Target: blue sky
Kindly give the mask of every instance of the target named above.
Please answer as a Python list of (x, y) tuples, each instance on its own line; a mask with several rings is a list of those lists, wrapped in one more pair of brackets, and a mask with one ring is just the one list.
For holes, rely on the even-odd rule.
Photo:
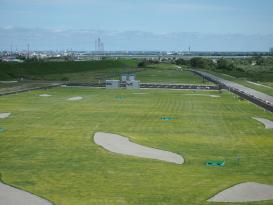
[[(83, 38), (85, 32), (84, 39), (93, 38), (100, 36), (104, 39), (106, 50), (185, 50), (188, 44), (194, 44), (196, 50), (255, 50), (259, 51), (266, 50), (273, 45), (272, 39), (273, 31), (273, 0), (267, 0), (148, 0), (0, 0), (0, 29), (1, 27), (0, 49), (4, 49), (11, 44), (18, 44), (18, 47), (22, 47), (27, 41), (33, 42), (33, 48), (40, 49), (50, 49), (44, 45), (49, 45), (56, 32), (62, 33), (61, 38), (58, 34), (54, 37), (58, 38), (59, 45), (55, 43), (52, 44), (52, 49), (71, 49), (92, 49), (84, 45), (88, 44), (73, 39), (78, 31)], [(188, 42), (182, 42), (186, 45), (180, 45), (181, 40), (185, 35), (194, 37), (188, 37)], [(238, 38), (245, 39), (240, 48), (238, 48)], [(209, 42), (206, 46), (200, 42), (200, 38)], [(37, 35), (45, 41), (40, 44)], [(223, 40), (222, 43), (220, 39), (229, 39), (228, 43)], [(62, 36), (65, 35), (65, 43)], [(217, 42), (213, 42), (213, 36)], [(234, 40), (235, 44), (229, 44)], [(71, 36), (71, 40), (69, 43), (69, 36)], [(127, 39), (127, 41), (122, 41), (122, 39)], [(161, 41), (164, 46), (159, 44)], [(162, 42), (162, 36), (165, 38)], [(196, 41), (196, 35), (199, 40)], [(252, 44), (252, 47), (247, 44)]]

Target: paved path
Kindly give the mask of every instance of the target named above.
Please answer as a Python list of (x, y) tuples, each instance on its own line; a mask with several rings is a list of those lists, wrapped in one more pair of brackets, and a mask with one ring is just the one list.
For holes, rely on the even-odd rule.
[[(219, 90), (219, 86), (215, 85), (204, 85), (178, 84), (172, 84), (154, 83), (140, 83), (140, 88), (151, 88), (170, 89), (177, 89), (196, 90)], [(71, 83), (66, 83), (65, 87), (66, 86), (71, 87), (99, 87), (103, 88), (105, 87), (105, 83), (99, 83), (101, 84), (95, 83), (81, 83), (73, 82)], [(122, 88), (126, 87), (126, 85), (125, 83), (121, 83), (120, 86)]]
[(198, 73), (203, 76), (210, 78), (219, 83), (226, 86), (226, 87), (236, 89), (241, 92), (245, 93), (250, 96), (253, 96), (258, 99), (262, 101), (268, 103), (266, 104), (271, 104), (273, 107), (273, 97), (264, 93), (260, 92), (242, 85), (231, 81), (226, 80), (211, 74), (203, 71), (197, 71), (195, 70), (194, 72)]

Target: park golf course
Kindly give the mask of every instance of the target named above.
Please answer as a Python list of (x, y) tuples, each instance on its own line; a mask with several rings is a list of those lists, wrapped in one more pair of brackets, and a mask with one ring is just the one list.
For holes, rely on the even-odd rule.
[[(0, 170), (2, 182), (42, 197), (57, 205), (164, 205), (231, 204), (206, 201), (216, 194), (234, 185), (244, 182), (254, 182), (273, 185), (273, 152), (273, 129), (265, 129), (264, 125), (252, 118), (261, 117), (273, 121), (272, 114), (226, 91), (204, 91), (156, 89), (127, 90), (123, 89), (113, 90), (90, 88), (57, 87), (49, 90), (41, 90), (0, 97), (0, 112), (12, 113), (8, 118), (0, 119), (0, 127), (5, 129), (0, 134)], [(126, 136), (130, 141), (144, 146), (172, 152), (184, 156), (184, 164), (175, 164), (162, 161), (123, 155), (112, 153), (95, 144), (93, 138), (96, 132), (106, 132)], [(158, 64), (136, 72), (139, 79), (145, 82), (161, 82), (193, 84), (202, 84), (202, 79), (185, 70), (176, 70), (176, 65)], [(42, 75), (22, 69), (26, 76), (41, 80), (60, 80), (64, 77), (76, 80), (86, 78), (82, 72), (59, 76), (55, 73), (46, 73)], [(101, 77), (106, 73), (115, 78), (119, 76), (119, 72), (130, 71), (132, 64), (123, 64), (126, 69), (113, 73), (113, 66), (97, 71)], [(207, 160), (218, 160), (225, 161), (225, 167), (206, 167)], [(273, 201), (235, 203), (232, 204), (263, 205), (271, 205)], [(95, 71), (83, 70), (96, 80), (94, 76)], [(74, 97), (82, 97), (81, 100), (73, 101), (67, 100)], [(39, 96), (45, 94), (49, 95), (46, 97)], [(171, 120), (161, 120), (166, 117)]]

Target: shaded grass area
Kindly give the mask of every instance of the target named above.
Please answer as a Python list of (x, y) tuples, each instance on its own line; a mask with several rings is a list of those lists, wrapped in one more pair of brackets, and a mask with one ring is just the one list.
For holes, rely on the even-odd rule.
[(241, 77), (246, 78), (253, 81), (268, 82), (272, 82), (273, 84), (273, 67), (272, 63), (269, 65), (243, 65), (239, 64), (238, 67), (245, 71), (243, 72), (237, 72), (233, 71), (230, 73), (237, 77)]
[(81, 61), (53, 62), (36, 62), (14, 63), (0, 63), (0, 79), (2, 80), (23, 78), (35, 80), (53, 80), (57, 81), (64, 80), (69, 80), (86, 81), (87, 78), (89, 82), (90, 81), (94, 81), (106, 77), (111, 77), (123, 71), (135, 71), (137, 62), (136, 60), (128, 60), (124, 59), (118, 60), (112, 60), (108, 60), (94, 61)]
[[(107, 204), (116, 205), (126, 204), (135, 205), (159, 205), (165, 204), (190, 205), (210, 204), (205, 200), (224, 189), (240, 182), (251, 181), (269, 184), (273, 184), (273, 156), (272, 152), (273, 144), (273, 130), (267, 130), (258, 122), (250, 118), (254, 116), (262, 117), (273, 120), (273, 115), (245, 101), (241, 101), (227, 92), (220, 94), (215, 91), (194, 92), (190, 91), (146, 90), (120, 90), (57, 88), (46, 91), (53, 96), (45, 98), (37, 96), (45, 91), (37, 91), (1, 97), (0, 102), (1, 111), (12, 112), (11, 116), (7, 119), (0, 121), (0, 127), (4, 127), (6, 131), (0, 134), (0, 171), (5, 182), (44, 197), (52, 201), (57, 205), (79, 205), (94, 204), (103, 205)], [(128, 136), (131, 141), (147, 146), (170, 151), (177, 153), (185, 157), (185, 164), (177, 165), (159, 161), (119, 155), (111, 153), (94, 144), (92, 136), (97, 131), (110, 132)], [(204, 163), (208, 160), (225, 160), (225, 167), (207, 167)], [(222, 96), (218, 98), (184, 95), (189, 93), (216, 94)], [(66, 101), (72, 96), (83, 96), (83, 101)], [(161, 121), (161, 116), (170, 116), (176, 120), (170, 121)], [(242, 204), (269, 205), (272, 201)], [(137, 95), (133, 93), (148, 93), (145, 95)], [(240, 163), (235, 159), (240, 155)], [(125, 96), (117, 100), (116, 96)]]

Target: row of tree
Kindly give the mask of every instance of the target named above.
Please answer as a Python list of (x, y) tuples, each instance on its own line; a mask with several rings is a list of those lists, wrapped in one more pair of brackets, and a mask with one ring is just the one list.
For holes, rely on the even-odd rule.
[(208, 69), (219, 69), (229, 71), (237, 71), (244, 72), (244, 70), (240, 67), (245, 66), (268, 66), (273, 68), (273, 57), (272, 57), (252, 56), (254, 57), (242, 59), (244, 58), (236, 59), (226, 59), (222, 58), (217, 60), (212, 60), (207, 58), (197, 57), (192, 58), (189, 60), (182, 59), (178, 59), (174, 62), (178, 65), (182, 65), (189, 66), (193, 68)]
[(189, 66), (193, 68), (206, 69), (221, 69), (230, 71), (235, 70), (242, 70), (239, 68), (231, 61), (223, 58), (216, 61), (211, 60), (211, 59), (199, 57), (194, 57), (189, 60), (179, 59), (178, 59), (174, 62), (178, 65), (182, 65)]

